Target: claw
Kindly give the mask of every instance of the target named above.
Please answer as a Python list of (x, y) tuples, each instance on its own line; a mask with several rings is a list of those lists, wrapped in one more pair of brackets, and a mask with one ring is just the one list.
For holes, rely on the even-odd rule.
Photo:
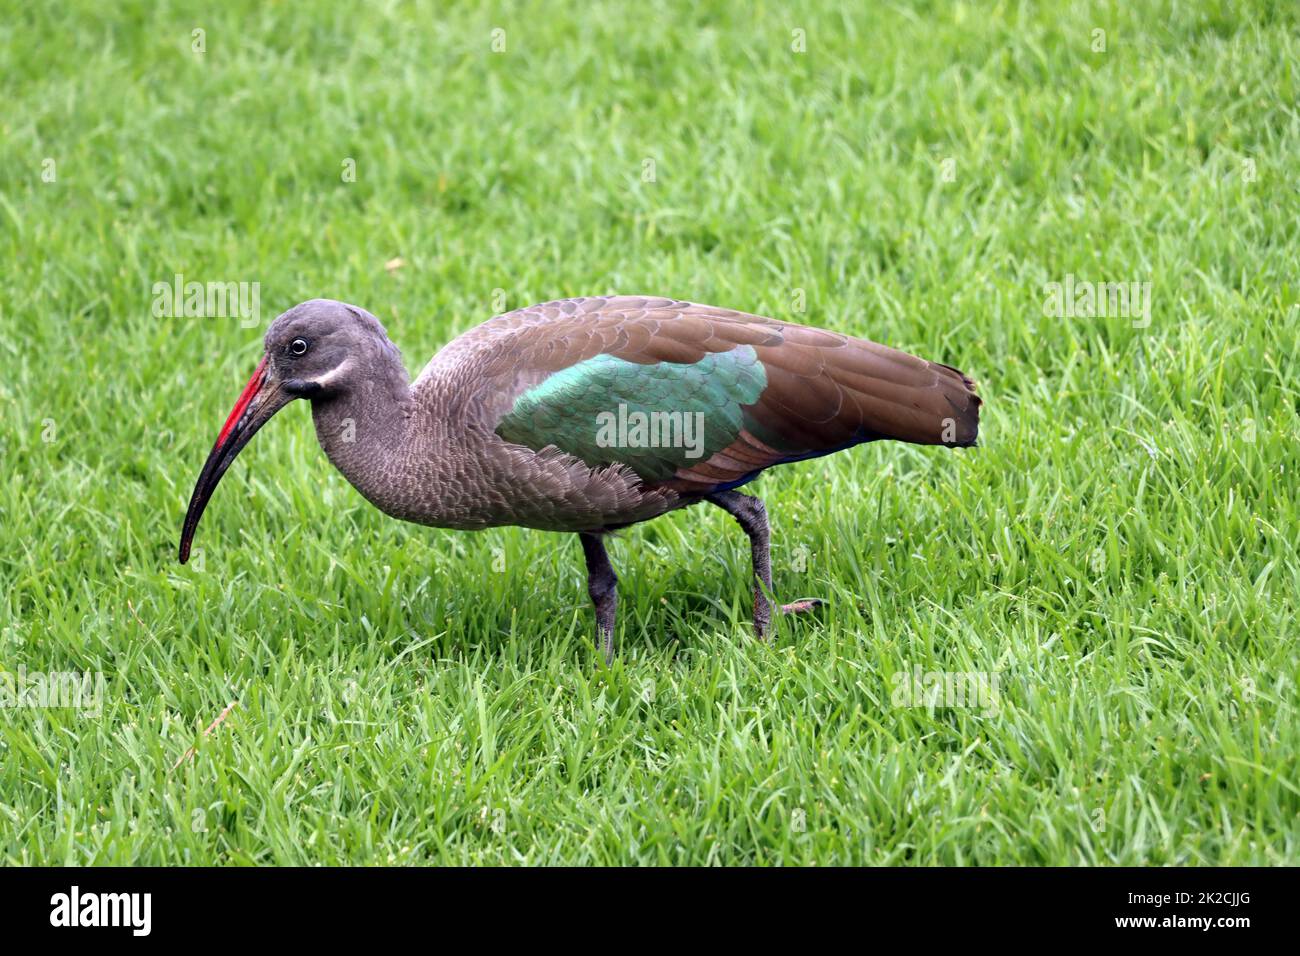
[(819, 607), (825, 606), (828, 602), (819, 598), (808, 598), (781, 605), (780, 611), (785, 614), (795, 614), (807, 612)]

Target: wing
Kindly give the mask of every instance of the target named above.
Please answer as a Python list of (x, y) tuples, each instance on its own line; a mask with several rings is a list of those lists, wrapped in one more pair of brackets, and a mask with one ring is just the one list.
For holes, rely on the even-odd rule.
[(504, 440), (539, 450), (552, 445), (595, 467), (623, 463), (648, 483), (692, 494), (705, 494), (744, 483), (772, 465), (815, 457), (868, 441), (891, 438), (919, 444), (974, 445), (977, 435), (980, 402), (973, 382), (957, 370), (871, 342), (817, 329), (694, 303), (639, 297), (602, 297), (552, 302), (496, 317), (447, 346), (450, 360), (472, 358), (476, 377), (493, 396), (488, 423)]
[(629, 467), (646, 482), (665, 482), (732, 444), (745, 427), (745, 407), (759, 398), (766, 383), (754, 348), (745, 344), (727, 351), (704, 354), (696, 363), (661, 362), (641, 364), (604, 353), (552, 374), (539, 385), (522, 393), (495, 429), (505, 440), (538, 450), (551, 444), (595, 467), (619, 463)]

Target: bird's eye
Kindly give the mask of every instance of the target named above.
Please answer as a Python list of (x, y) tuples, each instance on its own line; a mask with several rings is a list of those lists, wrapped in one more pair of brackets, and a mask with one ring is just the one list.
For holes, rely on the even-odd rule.
[(289, 346), (289, 351), (292, 355), (299, 356), (305, 354), (308, 349), (308, 342), (300, 337), (292, 341)]

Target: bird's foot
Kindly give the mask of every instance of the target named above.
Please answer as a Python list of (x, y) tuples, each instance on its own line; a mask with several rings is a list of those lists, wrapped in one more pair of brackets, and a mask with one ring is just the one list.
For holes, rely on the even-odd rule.
[(825, 606), (828, 602), (819, 598), (808, 598), (781, 605), (780, 609), (783, 614), (798, 614), (807, 612), (819, 607)]
[[(757, 636), (760, 640), (766, 639), (770, 632), (770, 622), (771, 612), (766, 601), (756, 602), (753, 625)], [(817, 598), (806, 598), (777, 606), (781, 614), (790, 615), (805, 613), (827, 604), (825, 600)]]

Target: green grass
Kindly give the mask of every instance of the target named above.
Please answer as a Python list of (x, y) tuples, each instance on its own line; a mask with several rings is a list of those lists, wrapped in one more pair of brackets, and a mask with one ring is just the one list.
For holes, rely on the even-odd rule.
[[(11, 863), (1293, 864), (1300, 861), (1297, 436), (1300, 16), (1292, 2), (737, 6), (503, 5), (228, 3), (198, 14), (179, 2), (14, 6), (0, 23), (0, 668), (104, 673), (102, 709), (0, 709), (0, 861)], [(260, 331), (231, 318), (154, 318), (151, 287), (179, 273), (194, 281), (261, 282), (262, 324), (298, 300), (321, 295), (361, 303), (382, 318), (414, 374), (444, 341), (506, 306), (609, 290), (673, 295), (862, 334), (963, 368), (982, 382), (982, 447), (966, 453), (883, 444), (772, 472), (754, 486), (773, 514), (777, 593), (829, 597), (830, 609), (760, 645), (748, 633), (748, 553), (741, 532), (717, 509), (692, 509), (628, 531), (611, 549), (623, 581), (618, 662), (599, 667), (576, 540), (514, 529), (463, 535), (398, 524), (372, 509), (323, 459), (303, 406), (290, 409), (255, 440), (220, 488), (197, 537), (201, 561), (179, 567), (174, 552), (188, 492), (225, 413), (260, 354)], [(1043, 284), (1065, 278), (1152, 283), (1151, 320), (1045, 316)], [(893, 674), (912, 671), (997, 674), (997, 708), (895, 706)], [(233, 699), (240, 704), (190, 761), (171, 767)]]

